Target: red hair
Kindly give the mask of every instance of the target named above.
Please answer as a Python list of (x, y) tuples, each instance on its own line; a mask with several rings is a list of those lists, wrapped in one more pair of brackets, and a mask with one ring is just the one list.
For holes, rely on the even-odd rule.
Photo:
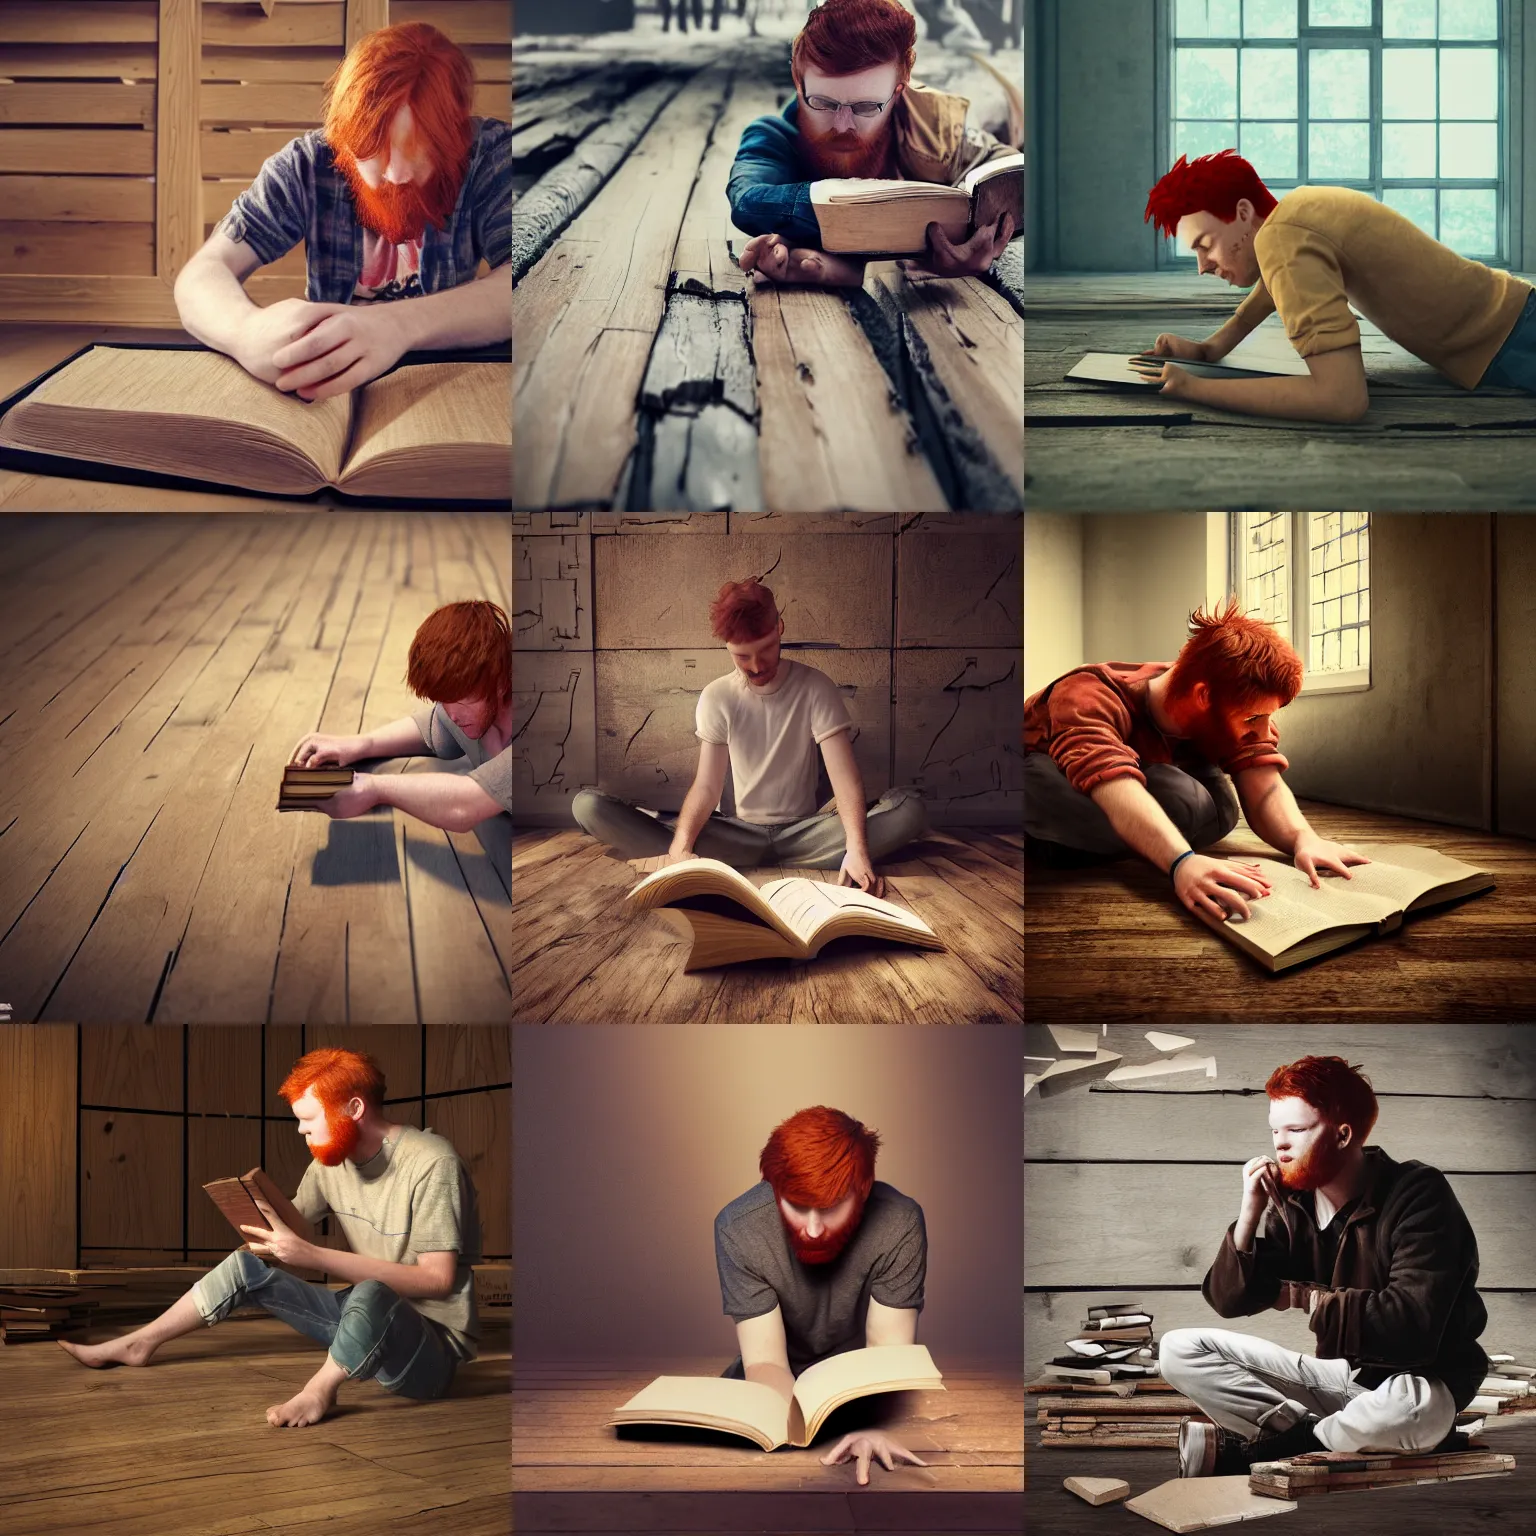
[(721, 588), (709, 611), (712, 633), (719, 639), (727, 643), (743, 644), (761, 638), (777, 627), (779, 616), (773, 592), (753, 577), (739, 582), (727, 582)]
[(879, 1135), (843, 1112), (824, 1106), (816, 1106), (799, 1111), (775, 1128), (760, 1155), (759, 1170), (778, 1196), (796, 1205), (826, 1210), (853, 1190), (862, 1206), (872, 1188), (875, 1159), (880, 1143)]
[(483, 599), (451, 603), (434, 611), (418, 628), (410, 646), (406, 683), (417, 696), (448, 704), (472, 697), (487, 698), (498, 707), (511, 693), (511, 631), (506, 613), (497, 605)]
[(1197, 608), (1188, 621), (1191, 634), (1170, 670), (1169, 696), (1180, 699), (1191, 698), (1195, 682), (1205, 681), (1217, 710), (1246, 709), (1263, 699), (1278, 697), (1284, 707), (1299, 693), (1304, 668), (1298, 655), (1270, 625), (1242, 613), (1235, 598), (1229, 598), (1214, 615)]
[(1358, 1067), (1337, 1056), (1306, 1056), (1293, 1063), (1277, 1068), (1266, 1081), (1266, 1092), (1271, 1100), (1296, 1097), (1304, 1100), (1336, 1127), (1347, 1124), (1353, 1128), (1355, 1145), (1363, 1145), (1377, 1119), (1378, 1101), (1371, 1086)]
[(826, 0), (811, 10), (806, 23), (793, 40), (790, 65), (797, 88), (801, 87), (807, 64), (830, 76), (851, 74), (895, 60), (900, 67), (900, 80), (909, 80), (915, 61), (916, 26), (914, 16), (894, 0)]
[(1237, 202), (1244, 197), (1251, 201), (1258, 216), (1267, 216), (1277, 205), (1277, 200), (1258, 176), (1252, 165), (1231, 148), (1190, 161), (1183, 155), (1150, 191), (1143, 222), (1155, 219), (1159, 229), (1172, 239), (1180, 219), (1193, 213), (1207, 212), (1228, 223), (1235, 221)]
[(370, 1055), (339, 1048), (320, 1048), (306, 1054), (297, 1061), (279, 1088), (279, 1094), (290, 1106), (311, 1087), (321, 1104), (328, 1109), (338, 1109), (355, 1095), (361, 1097), (372, 1109), (381, 1109), (386, 1091), (386, 1080), (378, 1062)]
[(473, 134), (470, 118), (474, 91), (474, 67), (468, 56), (442, 32), (426, 22), (412, 21), (374, 30), (357, 42), (325, 84), (323, 103), (324, 138), (335, 154), (357, 160), (388, 153), (392, 125), (400, 106), (409, 104), (414, 125), (413, 147), (429, 152), (437, 173), (422, 195), (437, 225), (442, 226), (451, 212), (470, 157)]

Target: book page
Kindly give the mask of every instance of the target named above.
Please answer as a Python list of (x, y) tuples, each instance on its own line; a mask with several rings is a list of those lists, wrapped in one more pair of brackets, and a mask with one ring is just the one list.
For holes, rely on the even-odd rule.
[(808, 942), (821, 926), (846, 910), (865, 911), (911, 932), (932, 934), (931, 928), (918, 917), (893, 903), (871, 896), (857, 887), (846, 887), (804, 877), (793, 877), (769, 882), (759, 888), (759, 893), (800, 938)]
[(1269, 896), (1249, 901), (1251, 918), (1234, 917), (1227, 919), (1266, 953), (1275, 957), (1300, 942), (1332, 927), (1380, 922), (1400, 909), (1400, 903), (1391, 897), (1358, 886), (1347, 892), (1336, 892), (1333, 887), (1346, 884), (1340, 877), (1324, 877), (1322, 890), (1314, 890), (1304, 872), (1275, 861), (1262, 861), (1273, 888)]
[(1016, 169), (1021, 171), (1026, 161), (1023, 152), (999, 157), (975, 167), (962, 178), (961, 186), (969, 191), (973, 191), (978, 184), (996, 175), (1007, 173)]
[(830, 1404), (885, 1389), (895, 1389), (894, 1384), (919, 1381), (926, 1387), (940, 1387), (943, 1380), (925, 1345), (915, 1344), (875, 1346), (838, 1353), (809, 1367), (795, 1380), (794, 1397), (806, 1426), (812, 1426)]
[(1485, 871), (1433, 849), (1404, 843), (1378, 844), (1352, 843), (1354, 849), (1374, 861), (1372, 866), (1350, 866), (1356, 879), (1367, 870), (1375, 868), (1385, 871), (1385, 878), (1391, 881), (1390, 891), (1402, 897), (1404, 906), (1440, 885), (1455, 883)]
[(488, 450), (511, 463), (511, 365), (506, 363), (436, 363), (405, 366), (366, 385), (359, 393), (352, 447), (345, 466), (345, 479), (355, 479), (372, 464), (382, 468), (420, 460), (437, 467), (436, 478), (445, 496), (472, 494), (442, 481), (442, 467), (453, 463), (455, 454), (474, 449)]
[(714, 1421), (719, 1424), (753, 1426), (774, 1448), (786, 1442), (790, 1404), (773, 1388), (762, 1383), (726, 1378), (662, 1376), (650, 1383), (616, 1411), (625, 1416), (624, 1422), (691, 1422)]
[[(969, 191), (940, 183), (903, 179), (853, 178), (827, 178), (813, 185), (814, 200), (841, 203), (880, 203), (919, 198), (937, 198), (969, 203)], [(814, 191), (818, 186), (821, 190), (818, 197)]]

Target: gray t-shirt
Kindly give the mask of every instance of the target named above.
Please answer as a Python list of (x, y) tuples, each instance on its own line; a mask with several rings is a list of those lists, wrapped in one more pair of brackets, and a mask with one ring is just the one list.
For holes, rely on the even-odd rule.
[(472, 766), (468, 776), (503, 808), (503, 813), (490, 817), (476, 826), (476, 836), (510, 891), (512, 783), (513, 764), (510, 744), (495, 756), (487, 756), (483, 741), (469, 739), (452, 721), (440, 704), (434, 703), (412, 714), (425, 743), (437, 758), (465, 757)]
[(887, 1307), (922, 1310), (926, 1264), (926, 1234), (921, 1206), (881, 1180), (874, 1182), (857, 1231), (839, 1256), (830, 1263), (807, 1265), (794, 1256), (771, 1186), (764, 1180), (731, 1202), (715, 1218), (715, 1246), (724, 1312), (738, 1323), (771, 1312), (776, 1305), (782, 1309), (790, 1368), (796, 1374), (830, 1355), (862, 1347), (870, 1297)]
[(481, 1237), (475, 1187), (451, 1143), (435, 1133), (404, 1125), (394, 1140), (387, 1139), (375, 1157), (360, 1166), (347, 1159), (332, 1168), (312, 1159), (301, 1180), (292, 1204), (312, 1223), (328, 1212), (334, 1213), (353, 1252), (392, 1263), (414, 1263), (421, 1252), (457, 1250), (454, 1290), (446, 1298), (404, 1297), (418, 1312), (443, 1326), (460, 1359), (474, 1359), (478, 1352), (479, 1331), (471, 1266), (482, 1259)]

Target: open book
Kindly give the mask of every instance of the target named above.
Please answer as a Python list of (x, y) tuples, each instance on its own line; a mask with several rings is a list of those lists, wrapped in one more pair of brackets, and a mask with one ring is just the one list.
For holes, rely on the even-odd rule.
[[(1310, 371), (1304, 359), (1292, 351), (1289, 359), (1277, 353), (1253, 354), (1237, 357), (1235, 348), (1223, 361), (1210, 363), (1147, 353), (1137, 355), (1138, 360), (1155, 365), (1173, 363), (1190, 373), (1201, 377), (1236, 379), (1282, 376), (1309, 377)], [(1129, 358), (1118, 354), (1089, 353), (1064, 376), (1068, 380), (1155, 391), (1162, 389), (1161, 379), (1150, 378), (1133, 367)]]
[(809, 1447), (827, 1416), (848, 1401), (877, 1393), (902, 1390), (944, 1390), (942, 1378), (925, 1345), (914, 1344), (866, 1347), (836, 1354), (805, 1369), (796, 1380), (790, 1402), (764, 1383), (726, 1378), (660, 1376), (618, 1409), (607, 1422), (612, 1425), (647, 1423), (701, 1427), (740, 1435), (771, 1451), (787, 1445)]
[(624, 899), (628, 915), (661, 908), (676, 910), (678, 931), (693, 939), (685, 971), (766, 958), (811, 959), (831, 940), (854, 935), (893, 940), (928, 949), (946, 949), (927, 923), (904, 908), (854, 888), (803, 877), (781, 878), (756, 887), (741, 873), (719, 859), (693, 858), (652, 872), (631, 889)]
[(1350, 866), (1351, 879), (1320, 872), (1321, 889), (1313, 889), (1306, 874), (1279, 858), (1264, 860), (1264, 872), (1272, 883), (1271, 895), (1249, 902), (1251, 918), (1220, 920), (1204, 912), (1196, 914), (1224, 938), (1246, 951), (1270, 971), (1278, 972), (1367, 936), (1391, 932), (1400, 926), (1404, 914), (1495, 888), (1493, 876), (1470, 865), (1416, 844), (1350, 844), (1373, 863)]
[(823, 249), (829, 252), (896, 255), (922, 253), (927, 249), (927, 224), (937, 222), (952, 242), (959, 243), (1007, 212), (1012, 213), (1014, 234), (1022, 231), (1024, 156), (1020, 153), (996, 158), (971, 170), (957, 186), (907, 179), (859, 178), (829, 178), (810, 183), (811, 204), (820, 228)]
[(0, 416), (0, 448), (61, 457), (60, 467), (43, 472), (70, 474), (72, 458), (223, 485), (235, 489), (305, 497), (329, 486), (351, 496), (430, 500), (506, 500), (511, 494), (510, 364), (491, 362), (409, 363), (349, 393), (309, 403), (254, 378), (231, 358), (207, 349), (124, 347), (97, 344), (45, 377)]

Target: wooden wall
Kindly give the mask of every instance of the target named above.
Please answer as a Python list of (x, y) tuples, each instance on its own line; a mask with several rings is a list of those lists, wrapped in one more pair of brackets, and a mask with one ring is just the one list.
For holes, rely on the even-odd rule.
[[(1089, 1306), (1112, 1300), (1140, 1300), (1153, 1314), (1156, 1335), (1179, 1326), (1207, 1325), (1246, 1332), (1310, 1354), (1315, 1343), (1303, 1317), (1288, 1310), (1223, 1321), (1204, 1301), (1198, 1288), (1240, 1203), (1242, 1165), (1271, 1146), (1263, 1085), (1273, 1068), (1306, 1054), (1337, 1054), (1362, 1067), (1379, 1096), (1381, 1117), (1368, 1140), (1396, 1158), (1424, 1161), (1445, 1172), (1477, 1235), (1481, 1264), (1479, 1288), (1489, 1312), (1484, 1348), (1521, 1351), (1536, 1332), (1536, 1236), (1529, 1217), (1536, 1204), (1536, 1025), (1374, 1026), (1196, 1026), (1181, 1032), (1195, 1038), (1198, 1055), (1216, 1055), (1218, 1078), (1187, 1074), (1124, 1088), (1079, 1086), (1043, 1099), (1034, 1090), (1025, 1104), (1025, 1354), (1031, 1380), (1081, 1323)], [(1111, 1026), (1101, 1043), (1134, 1064), (1159, 1055), (1134, 1026)], [(1031, 1031), (1028, 1053), (1047, 1049), (1045, 1031)]]
[(587, 784), (664, 812), (680, 808), (698, 760), (693, 714), (701, 687), (733, 665), (710, 631), (708, 608), (723, 582), (758, 575), (773, 590), (785, 618), (784, 653), (826, 672), (839, 686), (855, 721), (854, 750), (870, 798), (894, 784), (922, 784), (932, 823), (1018, 824), (1022, 798), (1021, 571), (1022, 522), (1019, 515), (925, 514), (898, 520), (894, 515), (514, 513), (514, 821), (527, 825), (570, 825), (570, 798)]
[(0, 1267), (217, 1263), (235, 1246), (232, 1232), (200, 1186), (261, 1164), (291, 1197), (310, 1159), (278, 1087), (296, 1059), (309, 1050), (332, 1045), (369, 1051), (385, 1069), (388, 1118), (435, 1130), (453, 1143), (477, 1188), (485, 1260), (510, 1258), (510, 1034), (504, 1027), (128, 1026), (8, 1026), (0, 1027)]
[[(510, 120), (510, 9), (505, 0), (209, 0), (0, 0), (0, 320), (93, 320), (120, 324), (175, 325), (177, 318), (171, 290), (176, 274), (270, 154), (318, 123), (323, 83), (359, 36), (394, 21), (428, 20), (470, 53), (477, 74), (476, 114)], [(302, 245), (254, 275), (246, 289), (260, 303), (303, 294), (305, 262)]]

